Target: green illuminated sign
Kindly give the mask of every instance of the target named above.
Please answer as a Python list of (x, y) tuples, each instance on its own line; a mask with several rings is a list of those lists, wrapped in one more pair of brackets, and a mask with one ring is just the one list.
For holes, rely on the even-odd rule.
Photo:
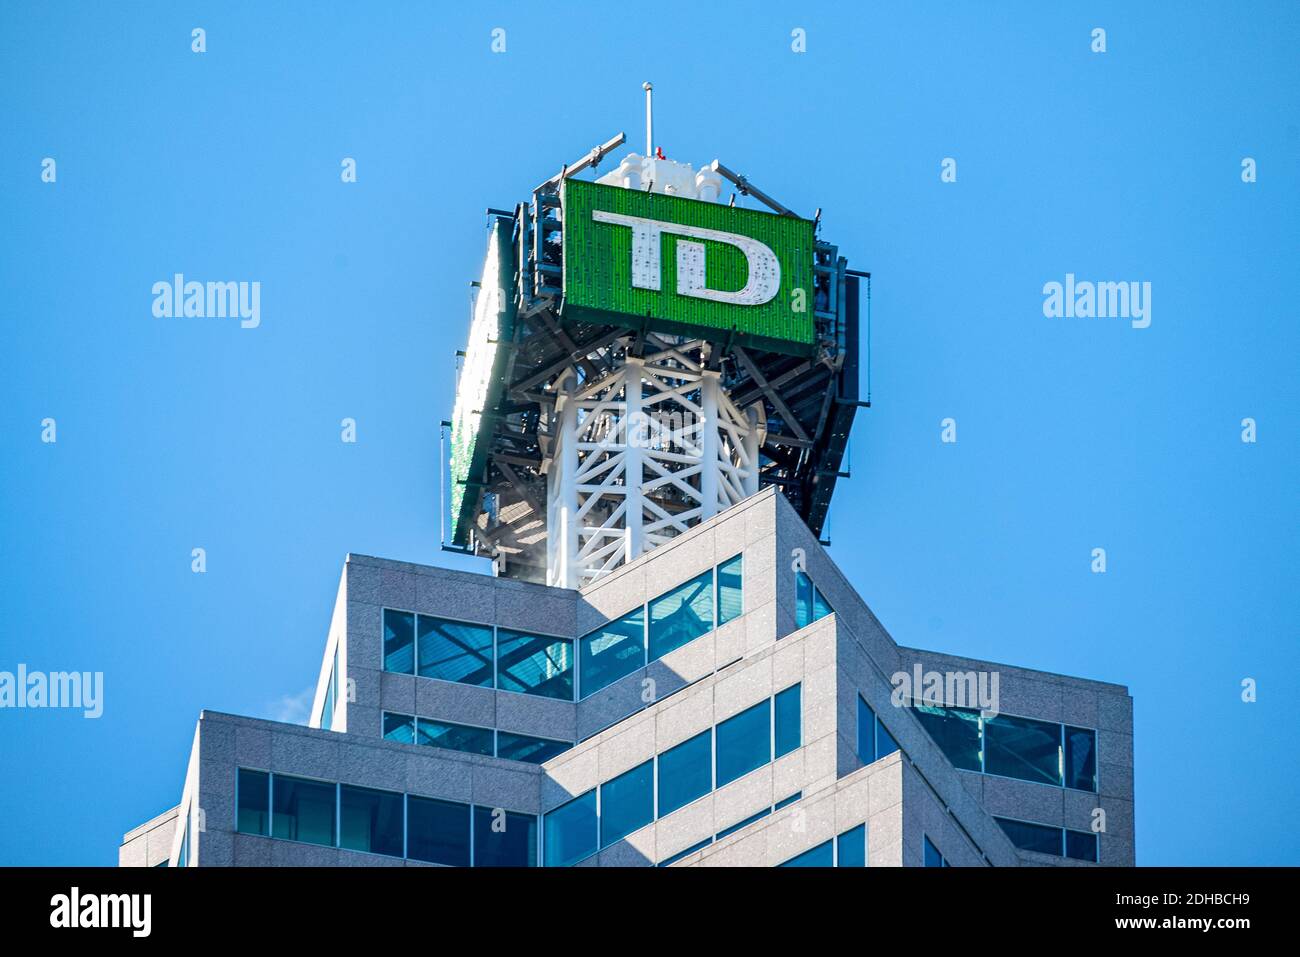
[(810, 220), (571, 179), (565, 181), (563, 200), (564, 244), (564, 319), (646, 327), (722, 340), (732, 336), (741, 342), (792, 353), (807, 353), (814, 343), (813, 298), (814, 225)]

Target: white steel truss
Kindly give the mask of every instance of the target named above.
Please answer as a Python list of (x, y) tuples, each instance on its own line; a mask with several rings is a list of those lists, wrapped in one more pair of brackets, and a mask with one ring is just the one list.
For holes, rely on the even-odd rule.
[(555, 439), (546, 467), (548, 502), (548, 584), (576, 589), (597, 579), (758, 491), (761, 403), (739, 410), (722, 386), (719, 373), (706, 368), (708, 344), (690, 339), (640, 357), (621, 352), (608, 373), (588, 383), (571, 376), (557, 397)]

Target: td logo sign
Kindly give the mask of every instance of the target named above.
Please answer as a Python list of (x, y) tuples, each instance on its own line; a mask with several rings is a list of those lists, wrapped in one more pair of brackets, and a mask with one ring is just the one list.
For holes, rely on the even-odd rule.
[(796, 354), (807, 354), (813, 343), (813, 222), (804, 219), (572, 179), (565, 181), (563, 196), (564, 264), (564, 320), (642, 327), (756, 345)]

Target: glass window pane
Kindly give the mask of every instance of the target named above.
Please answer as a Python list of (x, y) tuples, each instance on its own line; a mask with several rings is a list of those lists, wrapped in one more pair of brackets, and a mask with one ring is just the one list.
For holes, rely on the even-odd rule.
[(493, 756), (493, 730), (444, 722), (421, 717), (417, 719), (417, 740), (418, 744), (483, 755)]
[(407, 819), (407, 856), (415, 860), (452, 866), (468, 867), (470, 863), (470, 806), (458, 803), (408, 796)]
[(808, 574), (799, 570), (796, 574), (796, 628), (802, 628), (811, 623), (813, 619), (814, 588)]
[(1061, 726), (1057, 724), (1004, 715), (999, 715), (985, 721), (985, 770), (989, 773), (1035, 782), (1060, 785), (1060, 748)]
[(273, 809), (273, 837), (277, 838), (329, 846), (335, 846), (336, 785), (277, 774), (274, 776), (272, 793)]
[(710, 792), (712, 788), (712, 731), (707, 730), (670, 749), (659, 755), (658, 790), (658, 814), (661, 818)]
[(738, 617), (743, 613), (742, 561), (743, 555), (738, 555), (720, 564), (717, 569), (717, 595), (718, 624), (721, 625)]
[(711, 836), (701, 841), (694, 844), (660, 862), (657, 866), (662, 867), (666, 867), (691, 854), (708, 846), (713, 843), (713, 837)]
[(839, 835), (837, 839), (837, 867), (866, 867), (866, 830), (864, 824), (853, 828)]
[(498, 634), (498, 689), (519, 692), (564, 700), (574, 700), (573, 640), (529, 634), (499, 629)]
[(418, 647), (418, 675), (483, 687), (493, 687), (493, 642), (492, 627), (458, 622), (420, 615), (418, 619), (419, 636)]
[(644, 608), (639, 608), (632, 613), (610, 622), (580, 640), (581, 693), (584, 698), (619, 679), (645, 666)]
[(414, 743), (415, 738), (414, 727), (415, 722), (413, 716), (393, 713), (383, 712), (383, 737), (388, 740), (396, 741), (402, 743)]
[(403, 801), (400, 793), (341, 785), (340, 792), (341, 825), (340, 830), (340, 847), (347, 849), (399, 857), (403, 857)]
[(269, 836), (269, 773), (240, 768), (238, 772), (237, 787), (238, 793), (237, 830), (242, 833)]
[(414, 674), (414, 614), (386, 609), (383, 613), (384, 637), (384, 670), (404, 674)]
[(857, 702), (857, 755), (864, 764), (869, 764), (875, 761), (876, 757), (875, 748), (875, 714), (860, 695)]
[(779, 865), (781, 867), (832, 867), (834, 863), (834, 850), (832, 841), (827, 841), (790, 859)]
[(712, 630), (713, 626), (713, 571), (710, 570), (649, 603), (649, 660), (654, 661)]
[(876, 723), (876, 751), (878, 760), (900, 750), (899, 746), (893, 737), (887, 730), (877, 716)]
[(978, 711), (917, 704), (913, 710), (922, 725), (947, 757), (956, 767), (973, 771), (981, 771), (980, 750), (980, 715)]
[(1062, 828), (1000, 818), (994, 818), (1017, 848), (1057, 856), (1062, 856)]
[(481, 806), (474, 806), (474, 867), (536, 867), (537, 845), (537, 816)]
[(1067, 829), (1065, 833), (1065, 843), (1066, 857), (1073, 859), (1094, 862), (1098, 862), (1098, 837), (1097, 833), (1075, 831)]
[(802, 797), (802, 791), (793, 794), (777, 802), (774, 806), (774, 810), (779, 810), (801, 799)]
[(832, 613), (833, 610), (819, 589), (814, 587), (813, 592), (813, 620), (818, 620)]
[(503, 758), (535, 764), (540, 764), (572, 747), (572, 743), (523, 735), (502, 731), (497, 731), (497, 756)]
[(723, 829), (716, 834), (716, 839), (720, 841), (731, 834), (753, 823), (766, 817), (773, 812), (771, 808), (764, 808), (756, 813), (745, 818)]
[(545, 867), (572, 866), (597, 851), (596, 791), (593, 789), (546, 814), (544, 820), (544, 855)]
[(649, 760), (601, 785), (600, 804), (600, 819), (601, 847), (607, 847), (653, 821), (654, 816), (654, 760)]
[(796, 684), (775, 695), (775, 756), (779, 757), (801, 747), (801, 686)]
[(771, 707), (768, 699), (719, 724), (716, 730), (716, 787), (720, 787), (771, 761)]
[(1096, 733), (1091, 730), (1066, 726), (1064, 730), (1065, 752), (1065, 786), (1074, 789), (1089, 791), (1096, 791)]
[(945, 866), (944, 858), (928, 836), (924, 836), (924, 861), (923, 863), (925, 867), (941, 867)]

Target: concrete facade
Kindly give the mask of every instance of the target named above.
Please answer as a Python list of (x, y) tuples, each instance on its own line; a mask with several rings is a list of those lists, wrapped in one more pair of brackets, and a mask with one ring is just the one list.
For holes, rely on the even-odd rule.
[[(1134, 864), (1132, 703), (1124, 687), (902, 647), (893, 640), (784, 499), (769, 488), (580, 591), (350, 554), (345, 564), (320, 672), (310, 728), (207, 712), (200, 716), (181, 804), (125, 836), (120, 856), (123, 866), (153, 864), (165, 839), (174, 865), (188, 832), (188, 863), (207, 866), (321, 864), (416, 865), (413, 861), (236, 833), (235, 770), (242, 767), (540, 815), (798, 682), (801, 686), (802, 746), (636, 831), (582, 862), (606, 867), (659, 864), (759, 812), (768, 815), (676, 861), (676, 866), (774, 866), (857, 825), (866, 824), (869, 866), (920, 866), (927, 837), (953, 866), (1094, 865), (1016, 849), (994, 816), (1088, 832), (1098, 807), (1106, 817), (1099, 843), (1101, 865)], [(741, 615), (587, 697), (573, 702), (383, 671), (382, 615), (385, 608), (576, 639), (743, 552), (743, 609)], [(918, 664), (926, 671), (998, 672), (1001, 713), (1097, 730), (1097, 794), (956, 769), (910, 709), (891, 704), (892, 675)], [(576, 743), (541, 765), (384, 740), (382, 722), (385, 710)], [(902, 749), (864, 766), (857, 752), (859, 695), (873, 710)], [(796, 629), (796, 575), (803, 568), (834, 611)], [(323, 715), (336, 659), (339, 691), (330, 721)], [(800, 798), (774, 812), (771, 808), (796, 794)]]

